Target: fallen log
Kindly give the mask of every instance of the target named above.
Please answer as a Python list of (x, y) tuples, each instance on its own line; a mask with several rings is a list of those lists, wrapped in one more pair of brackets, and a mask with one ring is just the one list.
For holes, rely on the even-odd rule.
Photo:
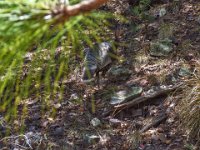
[(152, 94), (150, 94), (136, 98), (130, 101), (114, 106), (115, 110), (113, 111), (116, 111), (126, 109), (132, 107), (141, 103), (157, 97), (159, 96), (166, 95), (170, 92), (174, 91), (175, 90), (182, 85), (183, 85), (182, 83), (177, 85), (176, 85), (172, 87), (167, 88)]

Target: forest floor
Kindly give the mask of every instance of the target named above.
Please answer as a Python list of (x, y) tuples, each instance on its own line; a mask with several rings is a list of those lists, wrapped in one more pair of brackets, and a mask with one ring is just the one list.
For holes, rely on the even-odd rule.
[[(179, 116), (179, 102), (181, 101), (178, 88), (174, 88), (185, 80), (190, 79), (195, 71), (195, 64), (200, 61), (200, 3), (196, 0), (181, 0), (166, 2), (162, 1), (152, 2), (151, 7), (142, 14), (134, 14), (133, 9), (137, 4), (133, 6), (125, 0), (111, 0), (103, 9), (112, 12), (122, 14), (126, 17), (129, 23), (121, 23), (116, 20), (116, 26), (113, 30), (118, 39), (117, 54), (124, 60), (115, 64), (130, 70), (132, 74), (125, 80), (114, 79), (110, 80), (108, 75), (105, 79), (101, 78), (99, 87), (80, 83), (80, 76), (65, 81), (65, 92), (63, 101), (56, 101), (48, 107), (55, 109), (45, 109), (40, 101), (31, 96), (27, 104), (28, 108), (28, 117), (25, 121), (26, 126), (21, 135), (15, 133), (20, 121), (16, 119), (13, 124), (6, 124), (6, 122), (1, 121), (0, 131), (6, 126), (14, 131), (10, 136), (3, 137), (0, 141), (0, 149), (3, 150), (11, 149), (15, 150), (24, 149), (53, 149), (58, 150), (62, 149), (71, 150), (152, 150), (185, 150), (199, 149), (194, 143), (197, 139), (188, 138), (186, 130), (180, 124), (181, 120)], [(112, 94), (122, 90), (129, 90), (133, 87), (139, 87), (143, 90), (139, 95), (141, 102), (131, 103), (124, 102), (117, 105), (110, 104)], [(163, 55), (159, 56), (151, 51), (153, 42), (166, 39), (171, 39), (171, 52)], [(145, 96), (146, 93), (156, 93), (151, 97)], [(162, 87), (166, 87), (161, 92)]]

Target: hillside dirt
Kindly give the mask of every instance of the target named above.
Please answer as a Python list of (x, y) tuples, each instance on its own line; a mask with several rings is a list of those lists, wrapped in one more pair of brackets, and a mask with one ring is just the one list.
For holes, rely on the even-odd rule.
[[(197, 139), (188, 138), (186, 130), (180, 125), (181, 120), (178, 114), (179, 109), (178, 104), (181, 100), (179, 94), (179, 86), (184, 81), (191, 78), (196, 70), (196, 65), (200, 59), (200, 2), (197, 0), (168, 0), (152, 1), (150, 5), (145, 9), (145, 13), (141, 15), (134, 14), (134, 7), (138, 6), (137, 0), (112, 0), (100, 9), (123, 15), (127, 18), (128, 22), (112, 21), (116, 25), (111, 29), (113, 41), (118, 39), (116, 53), (121, 59), (113, 64), (131, 70), (131, 75), (125, 80), (111, 80), (109, 75), (104, 78), (100, 77), (100, 86), (94, 85), (88, 85), (81, 83), (80, 74), (77, 75), (73, 74), (71, 79), (63, 81), (64, 87), (63, 101), (56, 100), (47, 107), (37, 98), (33, 96), (28, 99), (26, 104), (27, 108), (19, 107), (19, 112), (26, 111), (27, 119), (19, 118), (11, 124), (7, 123), (2, 117), (0, 124), (0, 129), (2, 133), (0, 136), (0, 150), (42, 149), (69, 150), (170, 150), (185, 150), (199, 149), (195, 143)], [(128, 90), (132, 87), (141, 87), (143, 92), (139, 95), (141, 102), (134, 104), (127, 103), (123, 106), (110, 104), (112, 94), (122, 90)], [(165, 38), (169, 38), (172, 43), (172, 51), (165, 56), (156, 56), (151, 53), (152, 43)], [(158, 94), (144, 100), (145, 94), (148, 93), (152, 94), (154, 92)], [(165, 90), (160, 94), (159, 87), (175, 88), (171, 90)], [(22, 130), (17, 127), (22, 125), (20, 120), (24, 120), (25, 125)], [(11, 134), (7, 134), (4, 128), (12, 130)], [(55, 97), (59, 97), (59, 92)]]

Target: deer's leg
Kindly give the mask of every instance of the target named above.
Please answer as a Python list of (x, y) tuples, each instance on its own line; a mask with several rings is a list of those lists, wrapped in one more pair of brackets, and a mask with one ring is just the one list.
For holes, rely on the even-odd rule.
[(111, 66), (111, 64), (109, 64), (102, 69), (102, 77), (104, 77), (104, 79), (107, 72)]
[(100, 86), (100, 80), (99, 71), (97, 71), (96, 73), (97, 83), (99, 89)]

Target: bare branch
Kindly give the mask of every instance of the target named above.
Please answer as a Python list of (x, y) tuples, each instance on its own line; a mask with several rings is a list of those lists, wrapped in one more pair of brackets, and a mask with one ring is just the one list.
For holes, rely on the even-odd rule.
[(86, 0), (84, 1), (83, 1), (77, 4), (73, 5), (69, 6), (71, 5), (64, 5), (64, 7), (60, 7), (59, 9), (53, 10), (53, 16), (59, 16), (59, 20), (64, 21), (65, 21), (71, 17), (74, 16), (78, 15), (82, 13), (85, 13), (98, 8), (103, 4), (107, 2), (109, 0)]

